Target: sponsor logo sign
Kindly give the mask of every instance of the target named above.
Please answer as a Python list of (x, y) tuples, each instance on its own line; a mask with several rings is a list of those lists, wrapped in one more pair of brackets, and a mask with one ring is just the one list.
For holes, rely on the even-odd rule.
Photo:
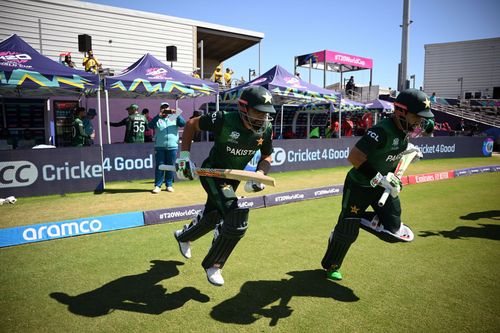
[(483, 141), (482, 152), (484, 156), (490, 157), (492, 154), (494, 145), (494, 141), (493, 139), (488, 137)]
[(454, 172), (455, 171), (451, 170), (450, 171), (431, 173), (412, 175), (408, 176), (409, 183), (411, 184), (415, 184), (427, 182), (431, 182), (441, 180), (454, 178)]
[(203, 205), (199, 204), (200, 205), (194, 205), (179, 207), (164, 209), (148, 211), (144, 211), (144, 224), (146, 225), (166, 223), (182, 220), (188, 220), (193, 218), (203, 209)]
[(130, 213), (118, 214), (96, 217), (86, 218), (56, 222), (52, 222), (41, 224), (19, 227), (0, 229), (0, 247), (2, 247), (49, 240), (68, 237), (122, 229), (140, 226), (144, 226), (144, 221), (142, 212), (134, 212)]

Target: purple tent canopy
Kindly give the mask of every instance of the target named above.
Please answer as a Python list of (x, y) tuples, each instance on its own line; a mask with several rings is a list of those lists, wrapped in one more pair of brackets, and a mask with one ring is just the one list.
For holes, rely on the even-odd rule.
[(124, 70), (122, 75), (106, 77), (105, 88), (109, 91), (110, 95), (117, 95), (123, 97), (135, 98), (140, 97), (155, 97), (169, 99), (179, 99), (187, 97), (193, 97), (204, 96), (216, 93), (218, 90), (218, 84), (195, 78), (175, 70), (148, 53)]
[(272, 94), (275, 99), (275, 104), (280, 104), (292, 102), (296, 103), (298, 102), (302, 104), (314, 102), (329, 102), (336, 103), (341, 99), (341, 94), (337, 92), (319, 87), (302, 80), (288, 72), (283, 67), (276, 65), (265, 73), (251, 81), (229, 90), (220, 93), (222, 102), (236, 101), (241, 94), (244, 88), (251, 85), (260, 85), (268, 89)]
[(86, 89), (99, 87), (99, 79), (97, 75), (67, 67), (42, 55), (18, 36), (14, 34), (0, 43), (0, 95), (30, 95), (34, 96), (51, 95), (62, 95), (79, 93)]
[(394, 107), (393, 103), (386, 101), (378, 99), (375, 99), (365, 104), (367, 109), (373, 109), (390, 110), (394, 110)]

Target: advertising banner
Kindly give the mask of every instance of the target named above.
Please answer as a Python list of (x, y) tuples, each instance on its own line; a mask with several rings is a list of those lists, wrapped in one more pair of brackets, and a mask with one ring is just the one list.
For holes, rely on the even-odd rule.
[[(197, 214), (203, 210), (204, 206), (205, 205), (199, 204), (195, 205), (185, 206), (179, 207), (162, 209), (158, 210), (146, 211), (144, 213), (144, 217), (145, 225), (159, 224), (164, 223), (168, 223), (183, 220), (188, 220), (194, 218)], [(246, 198), (242, 198), (238, 200), (238, 206), (241, 208), (260, 208), (264, 207), (264, 196), (257, 196), (259, 197)]]
[[(0, 197), (15, 196), (31, 196), (91, 191), (101, 188), (103, 171), (106, 181), (112, 181), (154, 178), (154, 147), (152, 143), (142, 144), (116, 144), (103, 146), (103, 162), (101, 166), (101, 152), (98, 146), (89, 147), (0, 151)], [(274, 140), (273, 165), (272, 172), (327, 168), (350, 165), (347, 159), (350, 150), (360, 137), (350, 137), (338, 139), (304, 139)], [(411, 139), (422, 151), (425, 159), (491, 156), (491, 145), (486, 137), (435, 137)], [(199, 166), (207, 156), (214, 142), (196, 142), (192, 144), (191, 159)], [(260, 159), (260, 152), (258, 151), (247, 167), (248, 170), (255, 170), (256, 164)]]
[(167, 223), (182, 220), (188, 220), (193, 218), (202, 210), (204, 205), (198, 204), (199, 205), (194, 205), (178, 207), (162, 209), (158, 210), (146, 211), (144, 213), (144, 221), (145, 225), (159, 224), (163, 223)]
[(115, 230), (141, 226), (145, 225), (142, 212), (132, 212), (130, 213), (118, 214), (86, 218), (56, 222), (52, 222), (41, 224), (3, 229), (0, 229), (0, 247), (3, 247), (28, 243), (44, 241), (54, 239)]
[(127, 143), (122, 144), (109, 144), (103, 145), (103, 152), (104, 156), (103, 165), (103, 169), (105, 173), (105, 180), (110, 181), (154, 178), (154, 143), (137, 143), (133, 144)]
[(409, 184), (417, 184), (426, 182), (430, 182), (454, 178), (455, 172), (454, 174), (454, 170), (450, 170), (450, 171), (439, 172), (422, 174), (412, 175), (408, 176), (408, 180)]
[(0, 197), (15, 196), (31, 196), (91, 191), (102, 188), (102, 169), (100, 147), (42, 149), (0, 151)]
[(268, 195), (264, 197), (266, 207), (301, 201), (311, 199), (318, 198), (335, 195), (341, 195), (343, 187), (342, 185), (334, 185), (332, 186), (312, 189), (308, 189), (286, 192)]

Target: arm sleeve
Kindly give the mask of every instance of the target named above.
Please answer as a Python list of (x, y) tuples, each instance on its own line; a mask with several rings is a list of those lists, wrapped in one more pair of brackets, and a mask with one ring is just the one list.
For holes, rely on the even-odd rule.
[(155, 129), (156, 127), (156, 125), (159, 119), (159, 115), (156, 115), (152, 120), (148, 122), (148, 127), (151, 129)]
[(184, 127), (186, 124), (186, 122), (184, 118), (180, 115), (177, 118), (177, 126), (180, 127)]
[(357, 148), (365, 154), (368, 155), (373, 151), (385, 146), (386, 140), (386, 133), (380, 128), (374, 127), (376, 128), (370, 128), (363, 136), (355, 145)]
[(110, 126), (115, 127), (125, 126), (126, 124), (127, 118), (125, 118), (119, 122), (109, 122)]
[(213, 132), (217, 134), (221, 133), (224, 122), (224, 116), (223, 112), (219, 111), (211, 114), (202, 115), (200, 118), (199, 125), (200, 129), (204, 131), (209, 131)]

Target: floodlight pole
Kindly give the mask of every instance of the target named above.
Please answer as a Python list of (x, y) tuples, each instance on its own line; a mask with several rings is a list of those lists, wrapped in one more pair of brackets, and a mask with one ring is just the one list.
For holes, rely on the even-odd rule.
[(412, 22), (409, 18), (410, 14), (410, 0), (403, 0), (403, 21), (401, 26), (402, 28), (402, 33), (401, 56), (401, 65), (400, 78), (399, 82), (400, 86), (398, 88), (399, 91), (406, 89), (407, 77), (408, 50), (409, 26)]

